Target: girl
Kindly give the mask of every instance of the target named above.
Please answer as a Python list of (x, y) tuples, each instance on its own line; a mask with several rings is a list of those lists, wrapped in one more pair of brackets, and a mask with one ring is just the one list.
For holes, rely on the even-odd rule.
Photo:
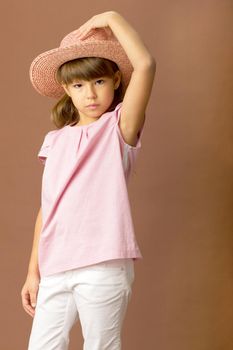
[(76, 321), (80, 320), (85, 350), (121, 350), (121, 330), (128, 303), (131, 296), (134, 277), (134, 261), (142, 257), (135, 236), (127, 190), (128, 180), (133, 168), (137, 153), (141, 146), (141, 137), (145, 119), (145, 110), (149, 100), (155, 74), (155, 60), (148, 51), (136, 32), (120, 14), (114, 11), (109, 11), (93, 17), (78, 29), (64, 37), (59, 47), (43, 53), (36, 57), (30, 66), (30, 78), (33, 85), (40, 94), (59, 99), (52, 111), (51, 118), (57, 128), (46, 133), (38, 155), (39, 160), (45, 165), (42, 181), (41, 206), (37, 217), (32, 251), (26, 281), (21, 291), (22, 303), (26, 312), (34, 318), (28, 346), (28, 350), (68, 350), (70, 330)]

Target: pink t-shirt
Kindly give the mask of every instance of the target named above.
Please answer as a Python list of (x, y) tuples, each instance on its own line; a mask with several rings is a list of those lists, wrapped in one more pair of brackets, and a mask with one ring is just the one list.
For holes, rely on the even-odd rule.
[(138, 151), (141, 147), (142, 128), (139, 134), (136, 146), (131, 146), (125, 142), (119, 128), (119, 121), (122, 102), (116, 106), (114, 111), (104, 113), (100, 118), (90, 124), (81, 126), (65, 126), (60, 129), (50, 131), (46, 134), (38, 155), (39, 160), (45, 165), (42, 178), (41, 202), (42, 212), (42, 226), (39, 243), (38, 262), (41, 276), (44, 276), (113, 259), (127, 258), (140, 259), (142, 256), (136, 240), (127, 188), (129, 177), (133, 169)]

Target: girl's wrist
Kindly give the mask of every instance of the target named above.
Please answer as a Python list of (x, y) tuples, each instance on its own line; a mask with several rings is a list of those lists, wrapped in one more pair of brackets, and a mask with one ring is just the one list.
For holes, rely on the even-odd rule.
[(129, 59), (134, 69), (140, 69), (146, 67), (146, 68), (154, 63), (154, 59), (151, 54), (148, 50), (137, 31), (133, 27), (125, 18), (118, 13), (113, 11), (108, 15), (107, 20), (108, 25), (113, 33), (120, 43)]
[(26, 274), (31, 275), (36, 275), (34, 274), (39, 275), (40, 275), (39, 269), (37, 264), (36, 266), (29, 266), (28, 271), (28, 273)]

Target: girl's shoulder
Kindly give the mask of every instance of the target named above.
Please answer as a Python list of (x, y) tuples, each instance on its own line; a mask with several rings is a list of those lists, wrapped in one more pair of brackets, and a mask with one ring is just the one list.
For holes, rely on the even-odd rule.
[(48, 142), (52, 141), (54, 138), (55, 137), (60, 134), (63, 130), (65, 128), (59, 128), (61, 129), (56, 129), (50, 130), (45, 134), (44, 139)]
[(55, 129), (48, 131), (46, 135), (45, 136), (49, 135), (47, 136), (52, 137), (58, 134), (63, 128), (59, 129)]
[(41, 160), (43, 164), (45, 164), (45, 160), (48, 156), (51, 146), (52, 146), (55, 139), (55, 136), (59, 134), (61, 129), (55, 129), (47, 132), (44, 137), (42, 144), (39, 150), (38, 155), (39, 160)]
[(61, 129), (55, 129), (53, 130), (49, 130), (44, 136), (44, 137), (41, 148), (49, 148), (53, 141), (56, 135), (58, 135)]

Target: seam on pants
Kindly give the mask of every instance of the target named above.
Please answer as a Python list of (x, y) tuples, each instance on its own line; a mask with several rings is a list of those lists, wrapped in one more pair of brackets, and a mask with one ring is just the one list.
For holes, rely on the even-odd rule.
[(64, 327), (66, 324), (66, 322), (65, 322), (67, 318), (68, 314), (68, 310), (71, 303), (73, 297), (72, 293), (69, 293), (70, 298), (69, 296), (66, 307), (64, 319), (62, 328), (61, 337), (62, 341), (63, 339), (63, 343), (61, 344), (65, 343), (66, 347), (69, 343), (68, 339), (69, 337), (69, 333), (68, 335), (65, 331), (66, 328)]
[(121, 293), (121, 304), (120, 306), (121, 312), (123, 308), (123, 312), (120, 313), (120, 325), (121, 325), (120, 329), (118, 329), (117, 333), (119, 333), (119, 338), (117, 339), (120, 339), (122, 328), (126, 313), (127, 313), (129, 301), (129, 295), (131, 294), (131, 290), (127, 289), (129, 288), (124, 288)]
[[(118, 349), (120, 350), (122, 345), (122, 330), (125, 319), (126, 314), (128, 309), (129, 293), (129, 289), (127, 288), (123, 288), (121, 291), (121, 298), (120, 309), (119, 324), (119, 328), (114, 331), (114, 336), (112, 339), (111, 346), (113, 346), (113, 348), (117, 350)], [(117, 345), (117, 349), (116, 347)]]

